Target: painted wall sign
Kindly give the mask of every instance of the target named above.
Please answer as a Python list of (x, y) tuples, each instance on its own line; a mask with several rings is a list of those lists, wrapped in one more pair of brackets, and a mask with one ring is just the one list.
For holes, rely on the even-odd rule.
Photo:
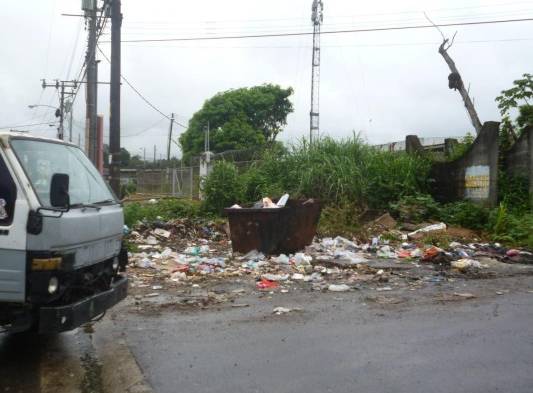
[(481, 200), (489, 198), (490, 176), (490, 167), (483, 165), (478, 165), (466, 168), (465, 177), (465, 198), (470, 199)]

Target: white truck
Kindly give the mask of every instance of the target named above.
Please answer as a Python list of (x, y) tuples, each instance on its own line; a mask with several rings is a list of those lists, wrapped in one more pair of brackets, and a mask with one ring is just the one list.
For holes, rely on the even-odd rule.
[(95, 318), (127, 296), (127, 278), (121, 275), (127, 264), (127, 252), (123, 246), (123, 212), (121, 204), (97, 170), (77, 146), (57, 140), (29, 136), (24, 134), (0, 131), (0, 327), (7, 331), (18, 332), (32, 329), (42, 333), (55, 333), (73, 329)]

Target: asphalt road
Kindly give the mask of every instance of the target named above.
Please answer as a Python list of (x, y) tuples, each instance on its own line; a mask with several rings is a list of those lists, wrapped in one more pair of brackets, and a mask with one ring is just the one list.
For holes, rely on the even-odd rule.
[[(383, 300), (398, 304), (380, 304), (363, 293), (274, 295), (270, 298), (249, 298), (250, 307), (188, 312), (166, 312), (151, 316), (123, 313), (117, 322), (124, 327), (128, 344), (149, 383), (156, 393), (263, 392), (275, 393), (344, 392), (433, 392), (481, 392), (533, 392), (533, 279), (526, 277), (519, 280), (480, 280), (461, 289), (484, 294), (476, 299), (457, 298), (452, 301), (403, 301), (393, 293), (387, 293)], [(304, 310), (282, 315), (272, 315), (273, 306), (299, 307)], [(495, 291), (506, 287), (500, 297)]]
[[(144, 309), (134, 304), (133, 299), (115, 309), (102, 321), (90, 328), (50, 337), (26, 335), (0, 335), (0, 393), (75, 393), (144, 393), (247, 392), (292, 393), (307, 392), (410, 392), (469, 392), (533, 392), (533, 279), (530, 275), (509, 278), (438, 283), (415, 291), (407, 289), (384, 292), (365, 290), (343, 293), (320, 293), (308, 291), (270, 294), (261, 297), (253, 290), (237, 301), (249, 307), (237, 308), (224, 304), (206, 309), (177, 310), (170, 307)], [(272, 309), (278, 306), (302, 309), (286, 314), (273, 316)], [(455, 293), (476, 295), (473, 300)]]

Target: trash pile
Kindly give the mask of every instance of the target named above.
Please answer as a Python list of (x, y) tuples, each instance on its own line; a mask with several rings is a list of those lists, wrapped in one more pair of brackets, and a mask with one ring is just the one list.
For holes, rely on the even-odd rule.
[[(130, 275), (133, 287), (151, 292), (145, 296), (153, 296), (155, 291), (177, 286), (196, 287), (200, 284), (204, 287), (224, 279), (234, 279), (242, 283), (241, 279), (248, 278), (256, 291), (288, 293), (296, 288), (332, 292), (345, 292), (365, 287), (379, 292), (392, 290), (400, 286), (409, 287), (420, 285), (420, 281), (440, 282), (444, 276), (457, 275), (474, 275), (487, 267), (481, 260), (486, 257), (494, 258), (507, 263), (533, 263), (533, 253), (523, 250), (507, 249), (498, 244), (451, 241), (445, 248), (424, 244), (424, 238), (427, 234), (447, 231), (446, 223), (438, 223), (403, 231), (395, 230), (398, 226), (392, 217), (385, 215), (374, 221), (374, 227), (389, 235), (392, 230), (398, 240), (390, 240), (388, 236), (372, 236), (369, 241), (359, 242), (341, 237), (314, 239), (313, 243), (300, 252), (292, 254), (266, 255), (256, 250), (243, 254), (233, 253), (225, 226), (212, 223), (201, 223), (193, 220), (179, 219), (166, 222), (159, 220), (151, 224), (141, 223), (127, 237), (135, 252), (130, 253)], [(397, 273), (402, 269), (417, 269), (417, 278)], [(263, 208), (271, 208), (272, 200), (262, 200)]]

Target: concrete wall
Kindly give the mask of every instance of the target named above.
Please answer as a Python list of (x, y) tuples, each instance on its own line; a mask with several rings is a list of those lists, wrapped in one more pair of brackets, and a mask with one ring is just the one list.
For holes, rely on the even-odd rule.
[(529, 177), (530, 171), (530, 159), (532, 146), (529, 144), (530, 134), (533, 133), (533, 129), (528, 127), (522, 134), (507, 154), (505, 165), (505, 168), (508, 173), (514, 176), (520, 176)]
[(520, 137), (506, 155), (505, 168), (510, 175), (519, 177), (523, 177), (529, 180), (529, 191), (532, 208), (533, 206), (533, 127), (527, 127)]
[(458, 200), (467, 199), (492, 207), (497, 205), (498, 152), (498, 142), (499, 122), (485, 122), (481, 131), (468, 151), (461, 157), (453, 161), (434, 164), (431, 171), (432, 193), (435, 199), (441, 202), (450, 202)]

